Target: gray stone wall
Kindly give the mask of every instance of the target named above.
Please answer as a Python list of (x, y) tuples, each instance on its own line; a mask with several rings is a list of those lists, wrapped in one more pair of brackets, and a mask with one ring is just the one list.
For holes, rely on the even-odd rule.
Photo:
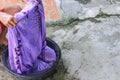
[(120, 5), (119, 7), (120, 1), (118, 0), (56, 0), (57, 3), (61, 14), (62, 16), (62, 18), (68, 18), (72, 17), (73, 18), (77, 18), (81, 19), (95, 17), (100, 14), (102, 13), (111, 15), (116, 14), (120, 14)]
[(51, 79), (58, 80), (119, 80), (120, 72), (120, 62), (120, 37), (119, 39), (120, 33), (120, 1), (118, 0), (57, 0), (55, 1), (59, 3), (59, 7), (62, 18), (60, 21), (56, 22), (51, 25), (47, 29), (48, 34), (47, 35), (57, 42), (61, 48), (62, 52), (62, 61), (64, 66), (60, 68), (59, 72)]

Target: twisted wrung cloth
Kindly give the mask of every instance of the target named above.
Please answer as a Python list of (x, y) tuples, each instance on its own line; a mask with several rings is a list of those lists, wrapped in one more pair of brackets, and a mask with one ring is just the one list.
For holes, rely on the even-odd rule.
[(18, 21), (18, 25), (13, 28), (9, 28), (8, 31), (9, 51), (9, 60), (11, 69), (16, 72), (22, 74), (28, 74), (32, 72), (35, 72), (47, 69), (51, 67), (54, 61), (56, 61), (56, 55), (53, 49), (52, 49), (46, 45), (46, 26), (45, 22), (44, 11), (43, 7), (42, 2), (41, 0), (29, 0), (29, 2), (25, 5), (27, 6), (20, 11), (20, 12), (15, 14), (14, 16)]

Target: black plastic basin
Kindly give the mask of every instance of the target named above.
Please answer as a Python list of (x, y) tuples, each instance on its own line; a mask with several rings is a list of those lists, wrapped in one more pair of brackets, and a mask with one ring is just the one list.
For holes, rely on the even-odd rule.
[(28, 75), (19, 74), (11, 70), (9, 65), (8, 56), (8, 49), (5, 50), (2, 55), (2, 62), (6, 70), (14, 76), (19, 80), (44, 80), (44, 78), (46, 78), (54, 74), (59, 63), (59, 61), (61, 57), (61, 51), (59, 47), (54, 41), (49, 38), (47, 38), (46, 41), (48, 46), (52, 48), (52, 50), (53, 48), (56, 53), (57, 57), (57, 58), (56, 62), (53, 64), (51, 68), (38, 72), (40, 73), (34, 74), (31, 73)]

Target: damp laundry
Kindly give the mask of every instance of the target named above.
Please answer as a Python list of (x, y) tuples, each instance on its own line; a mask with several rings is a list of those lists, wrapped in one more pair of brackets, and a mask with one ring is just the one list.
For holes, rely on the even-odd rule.
[(54, 50), (46, 45), (46, 26), (44, 14), (44, 8), (41, 0), (29, 0), (25, 7), (20, 12), (15, 14), (14, 17), (18, 20), (18, 24), (13, 28), (8, 28), (8, 41), (9, 57), (9, 61), (11, 69), (12, 70), (20, 74), (25, 74), (36, 73), (43, 70), (50, 68), (56, 60), (56, 55)]

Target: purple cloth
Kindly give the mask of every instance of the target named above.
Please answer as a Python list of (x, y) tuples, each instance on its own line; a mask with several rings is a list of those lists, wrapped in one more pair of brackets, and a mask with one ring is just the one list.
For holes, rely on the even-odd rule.
[(19, 22), (16, 27), (13, 28), (9, 28), (8, 30), (9, 52), (9, 56), (10, 66), (12, 70), (18, 73), (22, 74), (26, 73), (28, 74), (32, 72), (36, 72), (47, 69), (51, 67), (54, 61), (56, 61), (56, 55), (54, 51), (54, 50), (47, 46), (46, 45), (46, 27), (44, 15), (44, 11), (43, 7), (42, 2), (41, 0), (37, 1), (38, 0), (29, 0), (29, 2), (27, 3), (25, 8), (20, 12), (15, 14), (15, 16), (14, 16)]

